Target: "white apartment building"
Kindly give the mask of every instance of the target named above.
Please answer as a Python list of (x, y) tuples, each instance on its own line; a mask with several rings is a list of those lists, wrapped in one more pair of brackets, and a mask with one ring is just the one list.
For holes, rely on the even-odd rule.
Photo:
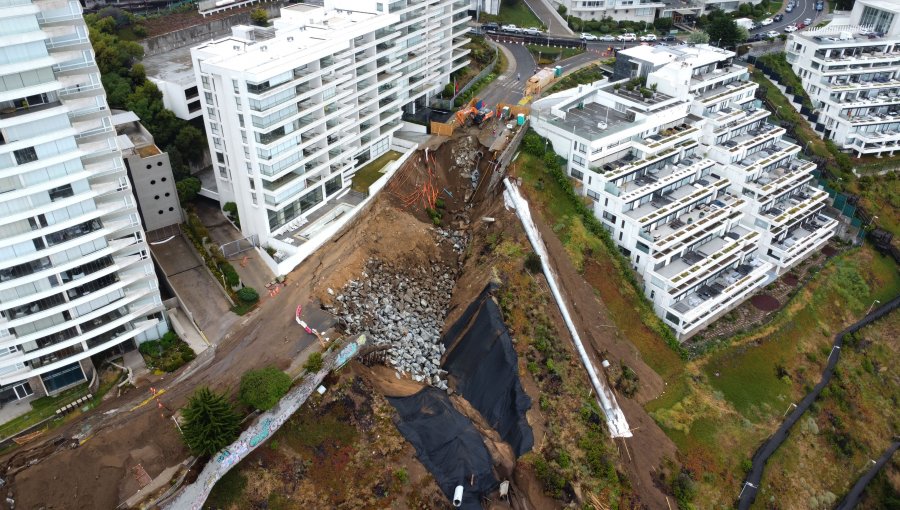
[(651, 24), (656, 17), (657, 11), (666, 7), (666, 3), (662, 1), (644, 0), (552, 0), (551, 5), (556, 8), (561, 5), (567, 9), (565, 14), (587, 20), (598, 20), (609, 17), (617, 21), (643, 21)]
[(156, 279), (110, 116), (79, 2), (55, 0), (0, 0), (0, 402), (54, 392), (90, 378), (92, 371), (91, 356), (122, 344), (157, 338), (168, 330)]
[[(618, 53), (614, 78), (555, 94), (534, 103), (532, 127), (552, 142), (555, 152), (567, 158), (569, 174), (579, 181), (578, 190), (593, 200), (594, 212), (643, 280), (645, 292), (658, 313), (682, 340), (691, 336), (820, 247), (833, 235), (838, 223), (822, 213), (828, 194), (812, 186), (814, 164), (796, 159), (800, 147), (780, 140), (785, 129), (765, 123), (769, 114), (754, 99), (755, 83), (749, 81), (748, 69), (733, 62), (734, 53), (706, 45), (688, 47), (635, 47)], [(638, 79), (646, 79), (646, 88), (632, 85)]]
[(818, 114), (817, 127), (826, 139), (832, 140), (840, 147), (857, 155), (894, 155), (900, 148), (900, 2), (893, 0), (857, 0), (849, 16), (836, 17), (825, 27), (800, 31), (789, 35), (786, 45), (787, 59), (794, 71), (798, 75)]
[(299, 4), (283, 8), (273, 27), (263, 38), (252, 27), (235, 27), (233, 36), (192, 48), (194, 67), (204, 105), (203, 114), (210, 144), (219, 201), (237, 203), (243, 233), (263, 243), (340, 205), (338, 201), (347, 194), (354, 173), (368, 161), (386, 152), (392, 145), (393, 134), (402, 127), (401, 114), (425, 107), (449, 80), (450, 73), (467, 65), (468, 0), (400, 0), (390, 3), (371, 0), (326, 0), (323, 7)]

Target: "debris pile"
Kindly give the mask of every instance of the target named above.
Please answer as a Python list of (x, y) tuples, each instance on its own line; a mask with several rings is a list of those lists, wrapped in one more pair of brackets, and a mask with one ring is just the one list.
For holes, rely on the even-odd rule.
[[(431, 385), (443, 390), (447, 389), (446, 372), (440, 368), (441, 357), (446, 348), (440, 341), (442, 327), (456, 277), (457, 270), (438, 262), (416, 267), (401, 266), (372, 257), (367, 263), (360, 279), (349, 281), (336, 297), (336, 313), (348, 332), (353, 334), (367, 332), (376, 345), (391, 344), (387, 357), (388, 363), (398, 370), (398, 377), (410, 376), (413, 380)], [(464, 250), (464, 238), (456, 233), (445, 231), (438, 238), (452, 244), (457, 254)]]

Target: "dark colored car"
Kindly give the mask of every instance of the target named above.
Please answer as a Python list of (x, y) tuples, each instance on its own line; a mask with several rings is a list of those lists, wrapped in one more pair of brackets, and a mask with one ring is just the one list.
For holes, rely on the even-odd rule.
[(487, 31), (499, 31), (499, 27), (498, 23), (493, 22), (489, 22), (482, 25), (482, 30)]
[(765, 40), (766, 36), (762, 33), (754, 33), (748, 40), (752, 42), (755, 42)]
[(676, 37), (673, 35), (667, 35), (660, 38), (660, 41), (667, 42), (672, 42), (676, 41)]
[(784, 17), (783, 14), (778, 14), (773, 17), (773, 21), (776, 22), (780, 22), (782, 21)]

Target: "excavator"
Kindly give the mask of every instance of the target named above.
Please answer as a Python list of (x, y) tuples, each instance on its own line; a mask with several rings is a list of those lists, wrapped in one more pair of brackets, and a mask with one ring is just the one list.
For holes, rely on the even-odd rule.
[(492, 110), (487, 108), (483, 108), (477, 112), (473, 117), (473, 121), (476, 126), (481, 126), (495, 115), (495, 112)]
[(458, 126), (466, 126), (470, 118), (479, 112), (474, 106), (469, 106), (461, 109), (456, 113), (456, 118)]
[(467, 126), (470, 122), (477, 126), (481, 126), (495, 115), (494, 111), (486, 107), (479, 109), (473, 106), (463, 108), (456, 113), (456, 118), (458, 126)]

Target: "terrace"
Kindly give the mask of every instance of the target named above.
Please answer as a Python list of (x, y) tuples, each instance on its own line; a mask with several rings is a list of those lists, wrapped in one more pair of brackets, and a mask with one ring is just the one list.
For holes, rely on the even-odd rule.
[(741, 85), (728, 84), (723, 87), (717, 87), (696, 96), (697, 99), (703, 104), (709, 104), (721, 100), (730, 95), (742, 92), (757, 87), (755, 82), (750, 81), (741, 84)]
[[(694, 235), (698, 239), (721, 225), (726, 219), (731, 218), (732, 214), (744, 202), (728, 193), (723, 193), (715, 200), (708, 204), (703, 204), (680, 216), (647, 232), (642, 232), (641, 237), (652, 239), (660, 248), (686, 234)], [(692, 238), (684, 238), (682, 242), (691, 242)], [(665, 249), (677, 248), (680, 244)]]
[[(650, 214), (657, 211), (662, 208), (679, 201), (692, 195), (699, 190), (708, 190), (700, 181), (683, 185), (677, 188), (660, 193), (654, 193), (650, 201), (634, 209), (627, 211), (624, 215), (636, 220), (641, 219)], [(713, 191), (710, 187), (709, 191)]]
[(620, 187), (611, 182), (606, 183), (606, 191), (616, 196), (620, 196), (626, 203), (645, 194), (652, 189), (663, 188), (685, 177), (712, 166), (714, 162), (695, 155), (691, 155), (673, 164), (668, 163), (640, 169), (633, 180), (622, 182)]
[(835, 220), (821, 212), (809, 216), (792, 230), (782, 239), (772, 244), (772, 248), (787, 252), (794, 251), (798, 248), (804, 245), (807, 240), (816, 235), (824, 228), (831, 226)]
[(764, 267), (764, 263), (754, 258), (749, 258), (743, 263), (734, 268), (726, 269), (709, 282), (699, 286), (696, 290), (689, 293), (672, 305), (672, 309), (683, 314), (696, 310), (709, 301), (720, 299), (724, 297), (728, 300), (736, 298), (740, 295), (733, 291), (748, 281), (752, 273), (759, 268)]
[(782, 127), (764, 124), (759, 127), (751, 130), (746, 133), (725, 141), (721, 143), (718, 147), (726, 149), (732, 154), (744, 148), (751, 148), (779, 136), (786, 131)]
[(714, 237), (708, 241), (684, 252), (681, 256), (674, 259), (667, 265), (656, 271), (659, 275), (669, 279), (686, 272), (690, 272), (692, 268), (711, 258), (716, 257), (717, 253), (740, 239), (751, 231), (741, 226), (735, 226), (731, 231), (727, 232), (723, 235)]
[(751, 172), (765, 167), (791, 155), (799, 151), (799, 146), (782, 141), (778, 141), (773, 144), (763, 149), (748, 156), (736, 164), (743, 167), (746, 172)]

